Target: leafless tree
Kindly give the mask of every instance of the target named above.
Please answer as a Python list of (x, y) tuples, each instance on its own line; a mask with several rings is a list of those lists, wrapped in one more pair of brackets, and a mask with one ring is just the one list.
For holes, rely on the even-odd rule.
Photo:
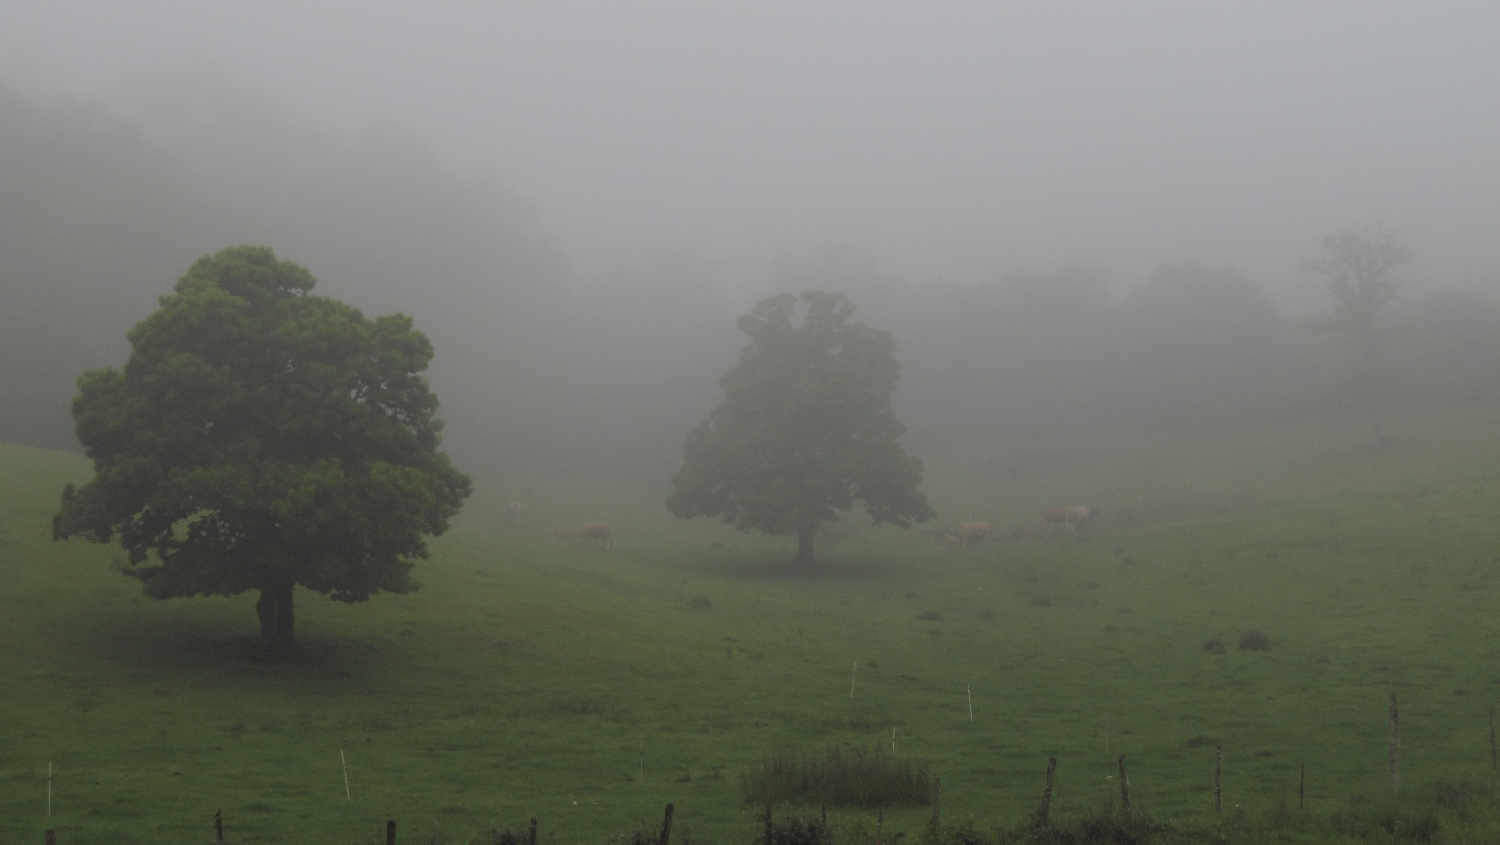
[(1384, 446), (1384, 438), (1380, 416), (1382, 392), (1383, 341), (1379, 318), (1385, 307), (1397, 297), (1401, 269), (1411, 258), (1410, 252), (1398, 242), (1393, 232), (1379, 231), (1368, 237), (1352, 232), (1324, 237), (1322, 254), (1307, 264), (1307, 269), (1322, 276), (1334, 305), (1331, 327), (1351, 335), (1357, 347), (1356, 370), (1357, 392), (1370, 417), (1376, 449)]

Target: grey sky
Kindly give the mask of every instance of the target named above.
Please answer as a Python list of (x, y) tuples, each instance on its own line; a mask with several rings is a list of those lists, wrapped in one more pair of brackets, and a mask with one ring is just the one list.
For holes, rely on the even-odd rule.
[(1233, 266), (1281, 292), (1313, 284), (1298, 268), (1326, 232), (1393, 227), (1419, 255), (1410, 272), (1418, 286), (1500, 286), (1500, 3), (704, 3), (74, 2), (3, 0), (0, 4), (0, 77), (27, 94), (114, 99), (139, 76), (219, 65), (233, 80), (339, 129), (395, 124), (426, 140), (457, 172), (491, 174), (537, 208), (539, 223), (587, 273), (667, 247), (700, 251), (731, 277), (755, 275), (776, 255), (835, 239), (867, 243), (892, 270), (915, 280), (982, 281), (1004, 271), (1088, 261), (1128, 285), (1162, 261), (1194, 256), (1213, 266)]

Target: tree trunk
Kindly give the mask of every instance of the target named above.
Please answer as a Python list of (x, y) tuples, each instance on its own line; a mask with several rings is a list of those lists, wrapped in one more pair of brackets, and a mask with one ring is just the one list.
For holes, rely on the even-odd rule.
[(1382, 353), (1378, 331), (1374, 325), (1367, 325), (1361, 329), (1361, 354), (1366, 408), (1372, 425), (1373, 445), (1375, 450), (1380, 451), (1385, 445), (1381, 416), (1382, 382), (1383, 368)]
[(815, 528), (809, 527), (798, 528), (797, 536), (798, 540), (798, 551), (795, 561), (798, 565), (811, 566), (815, 563), (814, 552), (814, 540)]
[(256, 609), (268, 656), (275, 658), (286, 658), (295, 650), (294, 617), (293, 599), (295, 580), (288, 575), (277, 574), (269, 577), (256, 604)]

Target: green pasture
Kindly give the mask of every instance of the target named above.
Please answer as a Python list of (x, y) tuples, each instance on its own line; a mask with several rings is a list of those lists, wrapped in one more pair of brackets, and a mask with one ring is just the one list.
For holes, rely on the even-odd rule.
[[(1402, 711), (1402, 792), (1425, 797), (1436, 782), (1491, 783), (1489, 717), (1500, 693), (1500, 407), (1396, 417), (1387, 450), (1372, 452), (1363, 424), (1331, 421), (1185, 437), (1146, 435), (926, 456), (937, 527), (990, 518), (998, 531), (983, 548), (952, 550), (923, 532), (871, 527), (856, 515), (826, 531), (814, 572), (789, 567), (795, 543), (668, 516), (662, 489), (636, 489), (567, 478), (481, 478), (465, 511), (417, 570), (423, 590), (346, 607), (299, 590), (299, 663), (260, 662), (252, 596), (155, 602), (109, 568), (117, 549), (48, 539), (62, 484), (89, 478), (88, 462), (73, 455), (0, 445), (0, 843), (39, 843), (50, 826), (62, 844), (208, 842), (219, 808), (233, 843), (383, 843), (385, 819), (398, 819), (401, 843), (468, 842), (537, 818), (543, 843), (599, 843), (658, 823), (665, 803), (676, 804), (676, 832), (702, 844), (743, 845), (756, 835), (758, 809), (743, 802), (738, 773), (777, 747), (881, 749), (927, 762), (942, 781), (944, 823), (1012, 829), (1037, 807), (1048, 755), (1059, 759), (1053, 817), (1079, 818), (1118, 800), (1116, 756), (1126, 754), (1133, 803), (1159, 820), (1233, 833), (1235, 824), (1264, 827), (1295, 802), (1299, 764), (1307, 768), (1307, 811), (1282, 835), (1331, 842), (1327, 818), (1386, 795), (1387, 698), (1396, 692)], [(1076, 503), (1106, 509), (1091, 531), (1020, 537), (1043, 507)], [(554, 539), (549, 531), (588, 520), (613, 524), (615, 547)], [(887, 809), (883, 835), (920, 836), (929, 808)], [(875, 811), (840, 807), (828, 811), (840, 837), (874, 831)], [(1474, 818), (1442, 817), (1476, 843), (1500, 838), (1493, 807)], [(1213, 816), (1214, 747), (1224, 752), (1224, 821)], [(1270, 652), (1235, 647), (1251, 627), (1270, 637)], [(1222, 655), (1202, 649), (1214, 637), (1228, 646)]]

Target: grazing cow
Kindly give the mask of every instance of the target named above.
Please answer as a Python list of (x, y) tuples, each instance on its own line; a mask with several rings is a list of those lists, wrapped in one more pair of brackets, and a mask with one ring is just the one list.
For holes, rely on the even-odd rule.
[(940, 530), (929, 530), (921, 533), (929, 535), (941, 542), (952, 547), (958, 547), (961, 541), (956, 529), (950, 530), (938, 529)]
[(1090, 523), (1099, 515), (1101, 509), (1091, 506), (1073, 506), (1069, 507), (1046, 508), (1042, 512), (1042, 523), (1062, 525), (1064, 530), (1071, 531), (1076, 527)]
[(585, 522), (571, 532), (571, 536), (575, 538), (585, 540), (599, 539), (603, 540), (608, 548), (612, 549), (612, 527), (607, 523)]
[(978, 522), (962, 523), (959, 538), (961, 547), (967, 547), (972, 543), (983, 544), (987, 536), (993, 529), (992, 523), (988, 521)]

